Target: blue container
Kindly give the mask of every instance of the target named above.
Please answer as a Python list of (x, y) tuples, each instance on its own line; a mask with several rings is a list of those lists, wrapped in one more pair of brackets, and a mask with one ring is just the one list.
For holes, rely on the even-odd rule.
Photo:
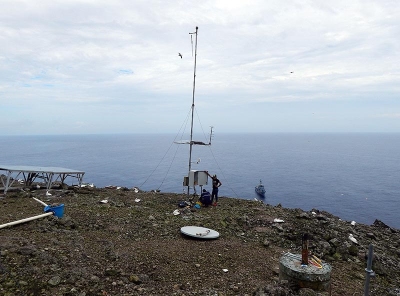
[(59, 218), (62, 218), (64, 213), (64, 204), (60, 204), (62, 205), (51, 207), (52, 206), (47, 206), (44, 208), (44, 212), (53, 212), (54, 215)]

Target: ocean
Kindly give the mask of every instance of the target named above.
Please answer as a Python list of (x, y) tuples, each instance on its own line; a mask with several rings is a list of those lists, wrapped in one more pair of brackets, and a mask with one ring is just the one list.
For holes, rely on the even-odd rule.
[[(216, 174), (222, 183), (219, 195), (245, 199), (257, 198), (254, 188), (261, 179), (266, 189), (266, 196), (264, 202), (273, 205), (279, 204), (288, 208), (315, 209), (328, 211), (344, 220), (367, 224), (372, 224), (377, 218), (392, 227), (400, 228), (400, 180), (400, 134), (395, 133), (263, 133), (240, 134), (216, 133), (211, 146), (193, 146), (192, 161), (192, 170), (207, 170), (212, 174)], [(182, 185), (183, 177), (188, 174), (189, 146), (184, 144), (175, 144), (176, 136), (172, 134), (125, 134), (123, 135), (64, 135), (42, 136), (0, 136), (0, 165), (23, 165), (61, 167), (85, 171), (84, 183), (93, 183), (98, 187), (113, 185), (131, 188), (135, 186), (147, 191), (157, 189), (166, 192), (182, 193), (185, 188)], [(205, 188), (211, 189), (210, 183)]]

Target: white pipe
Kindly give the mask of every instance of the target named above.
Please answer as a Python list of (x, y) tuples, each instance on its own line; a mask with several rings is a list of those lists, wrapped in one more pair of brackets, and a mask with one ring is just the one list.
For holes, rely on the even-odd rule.
[(12, 226), (18, 224), (30, 221), (41, 218), (48, 216), (53, 215), (53, 212), (49, 212), (47, 213), (46, 213), (39, 215), (23, 219), (15, 221), (0, 225), (0, 229), (8, 226)]
[(47, 204), (40, 200), (34, 197), (32, 197), (33, 199), (45, 206), (49, 206)]

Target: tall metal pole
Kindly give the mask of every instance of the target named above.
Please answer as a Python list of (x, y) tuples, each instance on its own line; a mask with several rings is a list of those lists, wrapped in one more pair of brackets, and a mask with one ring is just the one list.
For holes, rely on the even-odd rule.
[[(191, 165), (192, 152), (193, 142), (193, 127), (194, 115), (194, 111), (195, 103), (194, 105), (195, 93), (195, 88), (196, 74), (197, 54), (197, 44), (198, 28), (196, 25), (196, 31), (193, 33), (188, 33), (191, 34), (195, 34), (195, 47), (194, 66), (193, 86), (192, 100), (191, 113), (191, 126), (190, 143), (189, 160), (188, 173), (188, 177), (190, 177)], [(187, 193), (189, 197), (190, 191), (190, 184), (188, 184), (188, 188)]]

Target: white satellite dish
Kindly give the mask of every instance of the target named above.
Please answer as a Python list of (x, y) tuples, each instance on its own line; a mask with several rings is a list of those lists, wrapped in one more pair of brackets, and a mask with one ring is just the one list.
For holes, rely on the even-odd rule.
[(207, 228), (195, 226), (186, 226), (181, 228), (181, 232), (186, 235), (197, 238), (202, 239), (214, 239), (219, 237), (219, 233), (217, 231)]

